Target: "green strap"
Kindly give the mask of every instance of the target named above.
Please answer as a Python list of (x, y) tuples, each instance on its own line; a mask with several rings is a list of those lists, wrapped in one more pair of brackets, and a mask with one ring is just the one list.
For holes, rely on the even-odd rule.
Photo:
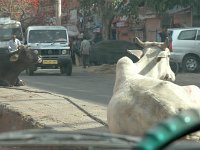
[(200, 111), (194, 109), (190, 109), (182, 112), (167, 119), (162, 122), (159, 123), (154, 127), (147, 132), (144, 137), (138, 145), (136, 149), (139, 150), (160, 150), (165, 147), (171, 143), (175, 140), (180, 138), (188, 134), (199, 130), (200, 126)]

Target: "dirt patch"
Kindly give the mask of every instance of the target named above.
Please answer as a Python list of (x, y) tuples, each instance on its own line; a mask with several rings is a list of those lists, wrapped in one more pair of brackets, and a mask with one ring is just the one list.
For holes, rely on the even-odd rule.
[(103, 73), (114, 74), (116, 71), (116, 64), (111, 65), (109, 64), (102, 64), (104, 65), (96, 66), (92, 66), (88, 68), (87, 67), (88, 72), (97, 73)]
[(38, 128), (43, 128), (43, 126), (42, 126), (36, 122), (29, 116), (24, 116), (19, 112), (15, 111), (15, 109), (9, 108), (5, 105), (0, 105), (0, 123), (1, 121), (0, 128), (0, 132), (12, 131), (19, 130), (27, 129)]

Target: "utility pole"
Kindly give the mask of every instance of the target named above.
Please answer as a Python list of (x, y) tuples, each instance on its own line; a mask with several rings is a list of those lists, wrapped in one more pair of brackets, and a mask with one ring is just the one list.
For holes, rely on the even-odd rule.
[(56, 23), (57, 25), (61, 25), (61, 0), (55, 0), (56, 4)]

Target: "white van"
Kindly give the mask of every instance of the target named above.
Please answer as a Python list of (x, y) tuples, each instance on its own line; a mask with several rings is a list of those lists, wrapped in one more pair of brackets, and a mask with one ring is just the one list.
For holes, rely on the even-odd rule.
[(38, 64), (27, 69), (26, 72), (29, 75), (33, 75), (34, 71), (36, 71), (38, 66), (42, 69), (51, 68), (60, 68), (60, 72), (62, 73), (66, 73), (66, 75), (71, 75), (72, 73), (72, 61), (70, 52), (69, 41), (68, 32), (66, 28), (62, 26), (30, 26), (27, 28), (26, 35), (26, 43), (29, 48), (41, 55), (42, 59), (43, 60), (41, 64)]
[(24, 44), (24, 39), (21, 23), (19, 21), (15, 20), (11, 20), (9, 17), (3, 18), (0, 17), (0, 54), (8, 54), (8, 43), (11, 38), (13, 34), (16, 34), (17, 38), (21, 41), (22, 44)]
[(173, 52), (171, 54), (171, 59), (170, 61), (179, 63), (182, 69), (187, 72), (195, 72), (199, 70), (200, 66), (200, 28), (178, 28), (176, 29), (168, 29), (168, 36), (169, 36), (171, 41), (170, 45)]

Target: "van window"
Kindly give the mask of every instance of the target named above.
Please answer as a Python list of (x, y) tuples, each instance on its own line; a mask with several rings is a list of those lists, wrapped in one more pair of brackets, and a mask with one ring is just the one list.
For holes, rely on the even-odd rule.
[(64, 39), (61, 41), (66, 41), (67, 43), (67, 37), (66, 30), (31, 30), (29, 33), (29, 41), (27, 42), (32, 43), (49, 43), (54, 42), (59, 39)]
[(179, 36), (178, 37), (179, 40), (195, 40), (197, 30), (186, 30), (188, 31), (184, 31), (180, 32)]
[(1, 25), (0, 28), (0, 41), (9, 41), (11, 38), (12, 34), (16, 34), (17, 38), (21, 41), (23, 40), (23, 38), (21, 26), (15, 26), (17, 27), (13, 26), (10, 26), (10, 24), (6, 25)]
[(200, 40), (200, 30), (198, 30), (197, 39), (198, 40)]

